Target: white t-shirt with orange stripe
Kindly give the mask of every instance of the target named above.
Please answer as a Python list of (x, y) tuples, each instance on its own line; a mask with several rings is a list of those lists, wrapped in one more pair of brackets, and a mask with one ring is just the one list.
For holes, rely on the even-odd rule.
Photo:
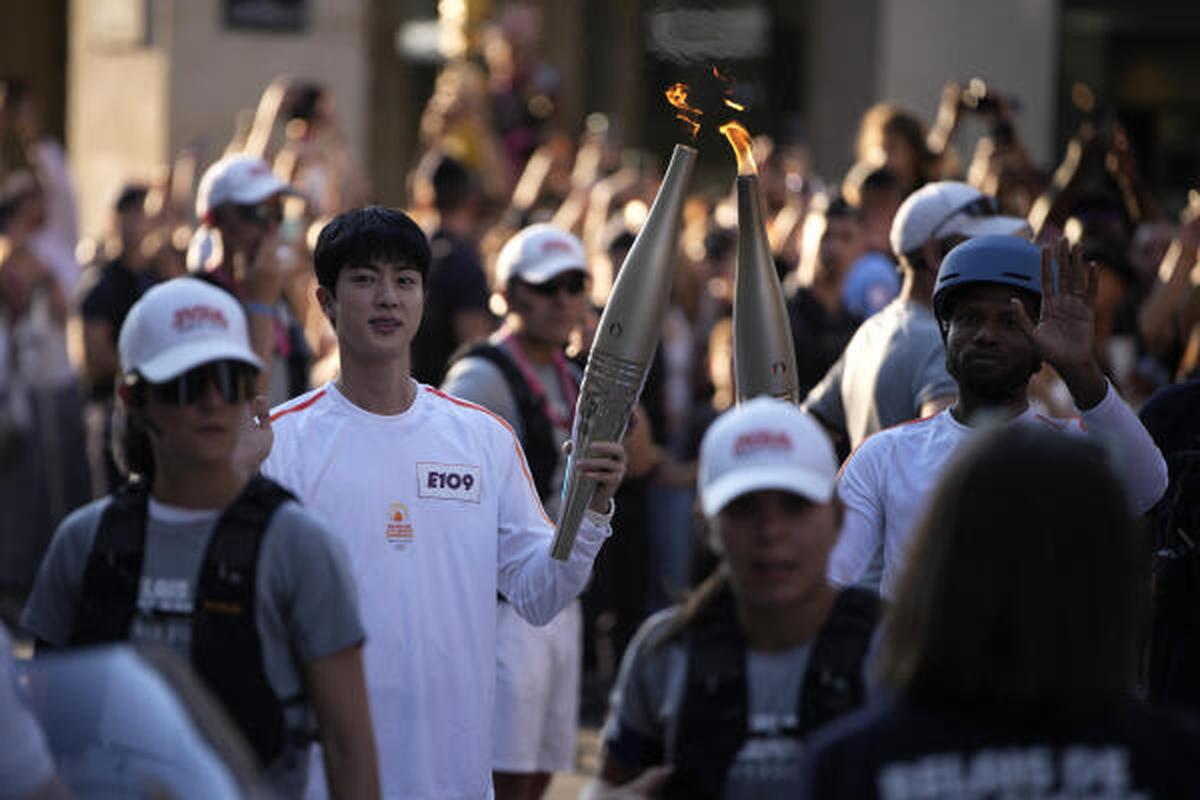
[[(554, 527), (542, 510), (518, 441), (506, 423), (484, 409), (420, 384), (413, 405), (400, 415), (380, 416), (363, 410), (344, 397), (331, 383), (275, 408), (271, 416), (276, 440), (261, 471), (286, 486), (343, 541), (357, 586), (367, 638), (364, 657), (384, 798), (483, 798), (491, 796), (491, 737), (495, 674), (496, 593), (501, 591), (521, 615), (537, 625), (548, 621), (583, 589), (595, 556), (610, 531), (607, 517), (586, 513), (569, 560), (561, 563), (548, 556)], [(323, 778), (314, 773), (309, 787), (324, 792)]]

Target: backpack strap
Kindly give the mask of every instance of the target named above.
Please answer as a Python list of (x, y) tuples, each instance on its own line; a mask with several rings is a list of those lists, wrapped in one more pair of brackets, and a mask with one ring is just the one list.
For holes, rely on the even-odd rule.
[(726, 584), (697, 613), (685, 636), (688, 659), (687, 676), (674, 739), (668, 746), (667, 760), (674, 768), (664, 797), (720, 798), (726, 776), (748, 734), (748, 686), (746, 672), (746, 643), (738, 622), (732, 592)]
[(191, 656), (193, 667), (224, 704), (265, 766), (271, 764), (284, 748), (286, 733), (284, 704), (272, 689), (266, 675), (261, 640), (255, 618), (257, 571), (262, 539), (278, 506), (295, 497), (276, 483), (260, 476), (253, 477), (237, 500), (220, 516), (204, 556), (196, 592), (196, 604), (192, 619)]
[(880, 614), (880, 600), (872, 591), (856, 588), (847, 588), (840, 591), (828, 618), (818, 633), (806, 672), (798, 709), (799, 726), (802, 735), (862, 705), (865, 695), (863, 664)]
[(450, 360), (451, 364), (468, 357), (476, 357), (486, 360), (501, 371), (513, 395), (522, 424), (522, 445), (539, 497), (545, 501), (550, 493), (553, 476), (559, 460), (559, 453), (555, 443), (552, 423), (544, 410), (543, 400), (535, 396), (517, 365), (504, 349), (487, 341), (477, 341), (469, 344), (457, 351)]
[(68, 643), (74, 647), (126, 640), (135, 613), (144, 558), (146, 525), (149, 490), (142, 481), (125, 482), (115, 493), (100, 517), (93, 545), (84, 570), (77, 614)]

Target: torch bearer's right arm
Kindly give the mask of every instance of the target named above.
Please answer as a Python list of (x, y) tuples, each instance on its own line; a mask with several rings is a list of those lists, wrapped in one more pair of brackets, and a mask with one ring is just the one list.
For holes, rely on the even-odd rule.
[[(554, 534), (554, 525), (545, 514), (520, 451), (511, 447), (512, 453), (506, 480), (497, 489), (500, 493), (498, 528), (497, 587), (522, 618), (534, 625), (545, 625), (581, 592), (589, 577), (594, 560), (604, 542), (611, 533), (611, 515), (588, 509), (583, 514), (573, 546), (564, 561), (550, 557), (550, 542)], [(610, 508), (611, 482), (624, 474), (624, 455), (618, 444), (617, 451), (599, 459), (605, 463), (597, 466), (594, 459), (577, 460), (579, 465), (598, 478), (598, 500)]]

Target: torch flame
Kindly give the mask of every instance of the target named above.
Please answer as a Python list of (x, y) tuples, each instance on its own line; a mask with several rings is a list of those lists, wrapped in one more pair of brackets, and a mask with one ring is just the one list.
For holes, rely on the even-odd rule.
[(690, 89), (687, 85), (681, 82), (677, 82), (668, 88), (665, 93), (668, 103), (680, 111), (675, 116), (689, 127), (693, 140), (695, 138), (701, 127), (698, 117), (703, 115), (702, 111), (689, 105), (687, 101)]
[(689, 93), (689, 87), (685, 84), (681, 82), (677, 82), (669, 87), (665, 93), (667, 101), (673, 106), (682, 110), (693, 111), (688, 105), (687, 100)]
[(728, 140), (733, 148), (737, 159), (739, 176), (750, 175), (757, 175), (757, 170), (751, 149), (751, 138), (747, 130), (739, 123), (734, 120), (721, 126), (719, 130)]

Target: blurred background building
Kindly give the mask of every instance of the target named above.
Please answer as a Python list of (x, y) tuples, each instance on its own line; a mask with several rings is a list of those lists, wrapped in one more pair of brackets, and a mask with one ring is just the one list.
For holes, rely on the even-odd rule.
[[(1090, 87), (1096, 119), (1120, 118), (1132, 137), (1146, 174), (1170, 210), (1183, 204), (1186, 177), (1200, 173), (1200, 5), (1191, 0), (1008, 0), (728, 0), (720, 3), (677, 0), (609, 0), (603, 3), (528, 0), (541, 11), (543, 34), (536, 43), (539, 57), (552, 68), (558, 90), (536, 110), (573, 135), (590, 111), (606, 111), (623, 143), (663, 157), (680, 131), (662, 102), (662, 88), (717, 66), (737, 80), (736, 97), (750, 108), (745, 118), (751, 130), (806, 141), (817, 173), (838, 176), (853, 160), (852, 133), (864, 108), (880, 98), (899, 102), (932, 121), (943, 82), (978, 77), (1019, 103), (1018, 124), (1034, 158), (1047, 166), (1081, 119), (1076, 83)], [(201, 166), (219, 155), (240, 124), (246, 126), (265, 85), (281, 73), (318, 80), (331, 90), (348, 148), (366, 168), (376, 201), (405, 204), (404, 177), (417, 151), (417, 126), (445, 53), (459, 47), (478, 54), (477, 24), (509, 5), (501, 0), (47, 0), (29, 4), (8, 0), (0, 36), (0, 72), (25, 76), (41, 101), (46, 125), (66, 143), (79, 186), (84, 232), (99, 228), (115, 187), (129, 175), (150, 174), (186, 146), (198, 149)], [(728, 175), (734, 167), (723, 147), (708, 158), (707, 172)]]

